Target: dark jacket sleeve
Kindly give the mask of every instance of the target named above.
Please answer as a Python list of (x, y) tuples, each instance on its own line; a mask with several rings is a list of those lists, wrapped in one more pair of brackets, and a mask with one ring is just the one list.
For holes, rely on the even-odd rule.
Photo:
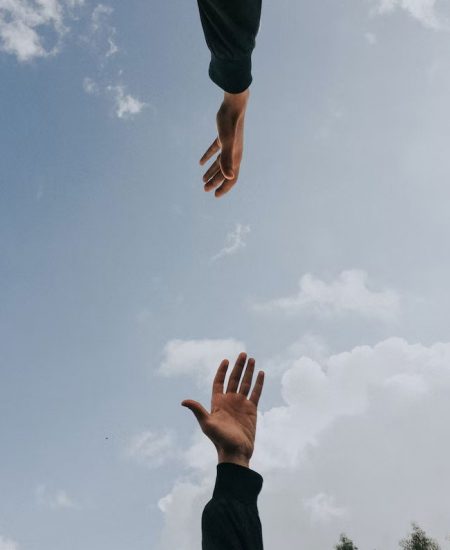
[(259, 29), (261, 12), (261, 0), (198, 0), (201, 20), (207, 45), (211, 53), (211, 60), (209, 68), (209, 75), (213, 82), (227, 92), (232, 93), (239, 93), (247, 89), (252, 82), (251, 67), (251, 55), (255, 45), (255, 40)]
[(202, 516), (202, 550), (263, 550), (262, 528), (257, 507), (257, 498), (262, 488), (263, 479), (260, 474), (246, 467), (230, 463), (219, 463), (217, 467), (217, 476), (212, 499), (205, 506)]

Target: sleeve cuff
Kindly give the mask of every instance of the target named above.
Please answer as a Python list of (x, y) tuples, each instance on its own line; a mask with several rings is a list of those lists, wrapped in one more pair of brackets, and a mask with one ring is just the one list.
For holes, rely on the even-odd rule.
[(246, 90), (250, 85), (252, 81), (251, 68), (251, 55), (246, 57), (234, 60), (221, 59), (211, 53), (211, 61), (209, 67), (209, 75), (212, 81), (225, 91), (229, 93), (240, 93)]
[(261, 475), (255, 471), (245, 467), (232, 463), (225, 462), (217, 464), (217, 476), (213, 494), (213, 498), (227, 497), (236, 499), (245, 504), (256, 504), (258, 496), (262, 488), (263, 483), (263, 479)]

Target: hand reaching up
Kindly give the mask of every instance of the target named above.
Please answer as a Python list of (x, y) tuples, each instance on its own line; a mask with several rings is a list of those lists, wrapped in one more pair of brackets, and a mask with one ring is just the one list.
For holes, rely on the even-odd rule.
[(213, 163), (205, 173), (203, 177), (205, 191), (216, 189), (215, 196), (220, 197), (229, 191), (234, 185), (238, 178), (243, 153), (244, 125), (245, 114), (249, 95), (249, 88), (240, 94), (232, 94), (225, 92), (224, 100), (216, 116), (218, 135), (200, 160), (201, 166), (216, 153), (221, 151)]
[(215, 445), (221, 462), (231, 461), (247, 466), (253, 452), (256, 432), (257, 408), (264, 384), (264, 371), (259, 371), (253, 390), (249, 399), (247, 397), (250, 391), (255, 364), (255, 360), (250, 357), (238, 392), (239, 383), (246, 361), (246, 353), (240, 353), (229, 378), (226, 392), (224, 394), (224, 382), (229, 362), (226, 358), (221, 363), (214, 378), (212, 390), (211, 414), (199, 403), (192, 400), (184, 400), (181, 404), (191, 410), (195, 415), (203, 432)]

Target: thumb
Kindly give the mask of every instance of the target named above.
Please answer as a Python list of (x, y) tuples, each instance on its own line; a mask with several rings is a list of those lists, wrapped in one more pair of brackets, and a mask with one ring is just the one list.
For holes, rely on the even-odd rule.
[(190, 400), (185, 400), (180, 404), (183, 406), (190, 409), (194, 414), (201, 426), (209, 416), (209, 414), (206, 410), (201, 404), (196, 401)]
[(233, 179), (235, 175), (233, 169), (233, 147), (234, 143), (233, 140), (229, 140), (222, 144), (222, 150), (220, 156), (220, 164), (221, 170), (226, 179)]

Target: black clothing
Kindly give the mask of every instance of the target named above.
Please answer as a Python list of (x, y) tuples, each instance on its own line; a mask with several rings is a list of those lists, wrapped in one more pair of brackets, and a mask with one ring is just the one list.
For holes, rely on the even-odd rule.
[(203, 29), (208, 47), (211, 52), (211, 60), (209, 68), (209, 75), (212, 81), (225, 91), (231, 93), (240, 93), (247, 89), (252, 82), (251, 67), (251, 55), (255, 45), (255, 40), (259, 29), (261, 12), (261, 0), (197, 0)]
[(262, 528), (257, 507), (257, 498), (262, 488), (263, 482), (262, 476), (254, 470), (232, 463), (217, 463), (217, 476), (212, 498), (205, 506), (202, 516), (202, 550), (263, 550)]

